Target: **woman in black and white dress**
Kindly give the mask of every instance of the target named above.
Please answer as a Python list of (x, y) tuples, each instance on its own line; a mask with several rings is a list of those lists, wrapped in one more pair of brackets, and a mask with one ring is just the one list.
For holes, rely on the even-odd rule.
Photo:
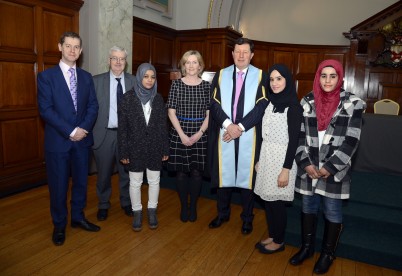
[(270, 254), (282, 251), (284, 250), (284, 239), (287, 220), (286, 207), (287, 203), (293, 201), (297, 167), (295, 163), (295, 157), (302, 120), (302, 109), (298, 101), (294, 81), (291, 73), (285, 65), (281, 64), (275, 64), (270, 68), (269, 73), (270, 85), (268, 89), (268, 99), (271, 101), (265, 111), (262, 124), (262, 134), (263, 140), (258, 164), (256, 165), (257, 175), (254, 191), (264, 202), (264, 206), (269, 230), (267, 239), (257, 242), (256, 246), (261, 253)]
[[(207, 133), (210, 96), (210, 84), (206, 81), (202, 80), (201, 77), (204, 67), (204, 62), (201, 55), (198, 51), (190, 50), (185, 53), (181, 59), (180, 63), (182, 78), (178, 80), (174, 80), (171, 86), (167, 103), (168, 111), (168, 115), (172, 125), (170, 132), (170, 152), (168, 164), (168, 170), (177, 172), (177, 189), (181, 204), (181, 208), (180, 219), (184, 222), (189, 221), (195, 221), (197, 218), (197, 202), (202, 186), (202, 176), (205, 168), (207, 141)], [(190, 205), (188, 201), (190, 196)]]

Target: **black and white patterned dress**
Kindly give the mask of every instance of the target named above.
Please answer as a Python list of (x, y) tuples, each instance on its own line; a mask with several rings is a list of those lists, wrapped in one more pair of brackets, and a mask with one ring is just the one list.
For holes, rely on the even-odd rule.
[[(184, 133), (189, 137), (198, 132), (206, 116), (206, 112), (209, 108), (210, 98), (210, 86), (209, 82), (203, 80), (199, 85), (187, 85), (180, 79), (173, 81), (171, 87), (168, 98), (167, 108), (175, 109), (177, 118)], [(189, 147), (183, 145), (177, 132), (172, 125), (170, 132), (170, 153), (168, 161), (168, 170), (173, 171), (177, 171), (188, 172), (194, 169), (204, 171), (206, 159), (207, 139), (207, 133), (203, 134), (201, 138), (193, 145)]]

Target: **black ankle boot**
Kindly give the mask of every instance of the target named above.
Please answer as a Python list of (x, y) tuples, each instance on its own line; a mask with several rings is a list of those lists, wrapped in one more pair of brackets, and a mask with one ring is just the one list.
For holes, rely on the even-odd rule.
[(326, 273), (329, 269), (335, 257), (334, 255), (342, 229), (342, 223), (333, 223), (326, 220), (325, 222), (325, 226), (323, 244), (322, 251), (319, 258), (316, 263), (314, 267), (314, 273), (318, 274), (322, 274)]
[(314, 214), (310, 214), (302, 213), (302, 245), (300, 249), (289, 261), (289, 263), (296, 266), (302, 264), (304, 260), (311, 257), (314, 253), (315, 238), (317, 223), (317, 216)]

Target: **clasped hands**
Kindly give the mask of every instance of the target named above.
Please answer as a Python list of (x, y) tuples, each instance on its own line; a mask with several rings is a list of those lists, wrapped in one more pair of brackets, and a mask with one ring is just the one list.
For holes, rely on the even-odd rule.
[(241, 127), (239, 125), (231, 123), (226, 129), (222, 139), (225, 142), (229, 142), (240, 137), (241, 136), (243, 131)]
[(192, 146), (194, 144), (201, 138), (202, 134), (200, 131), (198, 131), (190, 137), (184, 134), (180, 135), (181, 142), (186, 146)]
[(78, 127), (77, 126), (74, 136), (70, 136), (70, 140), (76, 142), (80, 141), (86, 137), (88, 133), (88, 131), (82, 128)]
[(323, 178), (325, 179), (329, 177), (330, 175), (330, 174), (323, 166), (322, 168), (318, 170), (314, 165), (310, 165), (306, 167), (305, 166), (305, 170), (310, 178), (314, 179)]

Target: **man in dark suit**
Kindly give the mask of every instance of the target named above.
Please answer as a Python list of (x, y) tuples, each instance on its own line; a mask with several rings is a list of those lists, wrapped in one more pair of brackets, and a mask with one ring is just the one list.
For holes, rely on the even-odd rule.
[(62, 55), (59, 64), (38, 74), (38, 98), (39, 112), (45, 123), (45, 154), (50, 200), (50, 208), (54, 229), (52, 237), (54, 245), (62, 245), (65, 240), (65, 230), (67, 223), (67, 197), (69, 185), (69, 177), (72, 176), (71, 199), (71, 226), (94, 232), (99, 231), (100, 227), (91, 223), (86, 219), (83, 211), (86, 205), (88, 164), (90, 148), (93, 143), (92, 129), (97, 116), (98, 106), (92, 76), (87, 72), (77, 67), (76, 62), (82, 51), (82, 41), (79, 35), (73, 32), (66, 32), (61, 36), (58, 48)]
[(132, 88), (135, 83), (135, 76), (124, 72), (126, 65), (127, 51), (123, 48), (114, 45), (109, 51), (109, 56), (108, 60), (110, 71), (94, 76), (94, 83), (99, 106), (98, 116), (93, 130), (94, 140), (93, 151), (97, 168), (97, 195), (99, 200), (97, 218), (100, 221), (106, 220), (108, 215), (108, 210), (110, 207), (110, 199), (112, 190), (111, 183), (111, 177), (114, 171), (115, 165), (119, 174), (119, 181), (120, 203), (121, 207), (127, 216), (133, 216), (129, 192), (129, 177), (128, 173), (120, 162), (117, 148), (117, 136), (118, 120), (117, 111), (118, 103), (124, 93)]

